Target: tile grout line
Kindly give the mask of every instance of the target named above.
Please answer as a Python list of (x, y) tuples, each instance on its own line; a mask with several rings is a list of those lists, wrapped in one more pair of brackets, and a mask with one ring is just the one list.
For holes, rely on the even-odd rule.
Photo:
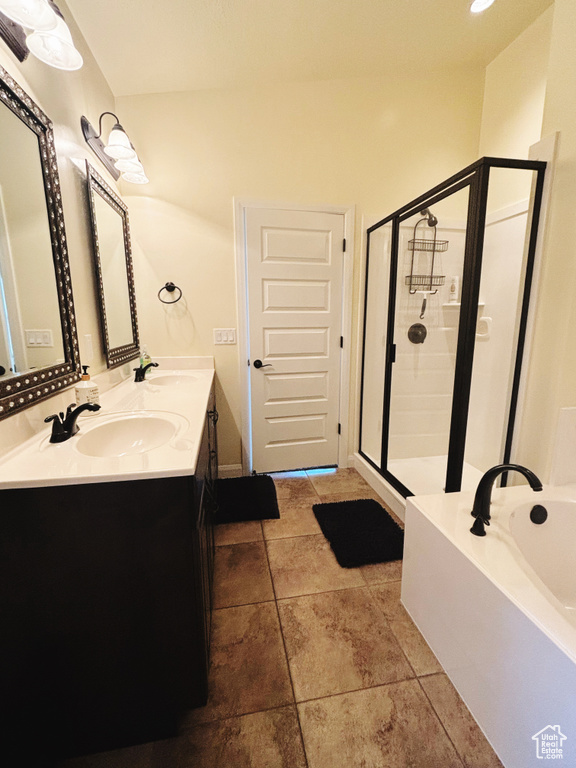
[(461, 763), (463, 768), (467, 765), (464, 759), (450, 735), (444, 723), (444, 722), (422, 684), (419, 677), (417, 677), (418, 684), (439, 722), (449, 741), (452, 745), (457, 756)]
[[(386, 615), (382, 607), (378, 603), (373, 593), (370, 585), (367, 586), (370, 596), (370, 600), (376, 611), (382, 616), (394, 638), (406, 662), (413, 673), (414, 678), (418, 679), (418, 675), (414, 667), (404, 649), (403, 645), (400, 641), (391, 625), (391, 620)], [(387, 584), (397, 583), (402, 580), (396, 580), (392, 582), (387, 582)], [(374, 586), (382, 586), (380, 585), (371, 585)]]
[(263, 605), (275, 602), (274, 598), (266, 600), (260, 600), (251, 602), (241, 603), (236, 603), (232, 605), (218, 607), (214, 607), (212, 611), (223, 611), (235, 608), (245, 607), (255, 605)]
[(228, 720), (255, 715), (266, 712), (273, 712), (279, 710), (298, 706), (295, 702), (269, 707), (265, 707), (261, 709), (241, 711), (237, 713), (211, 719), (200, 720), (185, 727), (181, 734), (188, 733), (196, 728), (211, 724), (224, 722)]
[(371, 685), (364, 687), (347, 690), (301, 700), (296, 703), (299, 704), (307, 704), (311, 702), (319, 701), (362, 692), (396, 685), (400, 685), (404, 683), (414, 682), (418, 681), (417, 675), (412, 677), (409, 677)]
[(272, 541), (276, 542), (279, 541), (288, 541), (293, 539), (304, 538), (308, 538), (321, 536), (325, 538), (323, 533), (321, 532), (319, 533), (311, 533), (299, 534), (295, 535), (276, 538), (264, 538), (265, 542)]
[[(295, 595), (291, 595), (284, 597), (277, 597), (275, 598), (277, 602), (297, 599), (301, 597), (311, 597), (319, 595), (328, 594), (335, 592), (341, 592), (359, 589), (371, 589), (371, 585), (367, 584), (361, 584), (361, 585), (346, 587), (339, 587), (335, 589), (323, 590), (316, 592), (308, 592)], [(384, 582), (372, 585), (373, 586), (380, 586), (387, 584), (395, 583), (400, 580), (396, 580), (388, 582)], [(384, 618), (388, 621), (385, 615)]]
[[(310, 701), (320, 700), (362, 691), (411, 681), (417, 679), (416, 673), (407, 659), (408, 667), (412, 671), (414, 676), (391, 682), (364, 687), (350, 691), (345, 691), (311, 699), (304, 699), (301, 703), (296, 700), (293, 678), (288, 657), (287, 649), (279, 611), (279, 601), (321, 594), (326, 594), (336, 591), (346, 591), (352, 589), (368, 589), (372, 586), (376, 586), (380, 584), (387, 584), (400, 581), (396, 579), (380, 582), (369, 583), (363, 573), (359, 571), (363, 584), (352, 587), (347, 587), (310, 593), (303, 595), (294, 595), (283, 598), (278, 598), (269, 558), (269, 542), (313, 536), (323, 536), (322, 532), (313, 534), (304, 534), (297, 536), (282, 537), (278, 539), (269, 539), (265, 537), (263, 521), (259, 521), (262, 539), (257, 539), (256, 542), (263, 542), (268, 567), (268, 571), (274, 597), (270, 600), (241, 604), (245, 605), (256, 605), (274, 602), (284, 650), (293, 697), (293, 703), (283, 706), (294, 706), (296, 713), (303, 751), (305, 763), (308, 768), (309, 764), (298, 705)], [(250, 712), (237, 713), (231, 716), (217, 718), (206, 722), (221, 722), (234, 717), (240, 717), (266, 711), (272, 711), (283, 708), (276, 706)], [(224, 610), (241, 606), (234, 605), (220, 608), (214, 610)], [(288, 504), (301, 499), (281, 499)], [(322, 497), (315, 491), (315, 498), (322, 503)], [(371, 593), (370, 598), (373, 604), (375, 599)], [(254, 542), (236, 542), (235, 544), (242, 543), (256, 543)], [(314, 497), (307, 497), (311, 502)], [(234, 544), (225, 545), (217, 546), (234, 546)], [(382, 613), (381, 609), (377, 608), (378, 612)], [(384, 620), (389, 623), (384, 615)]]
[(293, 698), (295, 711), (299, 730), (306, 768), (309, 768), (309, 764), (308, 759), (302, 726), (295, 693), (294, 683), (290, 666), (286, 644), (279, 611), (278, 602), (274, 580), (270, 565), (267, 542), (264, 538), (264, 547), (268, 568), (274, 596), (274, 600), (280, 633), (282, 640), (286, 662)]
[[(303, 699), (292, 703), (255, 710), (242, 711), (235, 714), (198, 722), (191, 726), (190, 729), (199, 726), (211, 723), (221, 722), (262, 712), (268, 712), (293, 706), (297, 709), (298, 705), (347, 695), (401, 684), (411, 682), (416, 682), (420, 683), (420, 677), (416, 675), (413, 676), (358, 688), (350, 689), (320, 696)], [(432, 703), (424, 690), (422, 690), (445, 730), (443, 723)], [(423, 677), (430, 677), (444, 673), (432, 673), (434, 674), (420, 676)], [(460, 753), (456, 750), (457, 754), (460, 759)], [(453, 745), (452, 739), (449, 739)]]

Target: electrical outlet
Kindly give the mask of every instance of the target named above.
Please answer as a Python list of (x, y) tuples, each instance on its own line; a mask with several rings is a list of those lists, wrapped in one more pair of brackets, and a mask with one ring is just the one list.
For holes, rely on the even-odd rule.
[(236, 328), (221, 328), (219, 329), (213, 329), (214, 339), (214, 345), (231, 344), (236, 344)]

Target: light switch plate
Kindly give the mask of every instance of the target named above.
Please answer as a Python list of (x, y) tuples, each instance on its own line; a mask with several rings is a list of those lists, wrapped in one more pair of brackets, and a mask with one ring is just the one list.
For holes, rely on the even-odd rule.
[(25, 329), (26, 345), (28, 347), (54, 347), (52, 331), (49, 329)]
[(236, 344), (236, 328), (220, 328), (218, 329), (213, 329), (214, 339), (214, 345), (231, 344)]

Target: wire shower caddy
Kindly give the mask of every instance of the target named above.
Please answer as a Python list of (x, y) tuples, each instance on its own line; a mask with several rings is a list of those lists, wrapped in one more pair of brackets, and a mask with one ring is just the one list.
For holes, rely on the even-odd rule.
[[(410, 274), (405, 276), (405, 285), (409, 286), (409, 293), (425, 292), (432, 295), (437, 293), (438, 288), (445, 284), (445, 275), (434, 275), (434, 265), (436, 253), (445, 252), (448, 248), (449, 240), (437, 240), (436, 224), (430, 223), (437, 220), (427, 211), (422, 211), (423, 217), (414, 226), (413, 238), (408, 243), (408, 250), (412, 251)], [(414, 274), (414, 256), (415, 252), (431, 253), (430, 268), (428, 274)], [(424, 222), (433, 227), (433, 238), (417, 238), (417, 227)]]

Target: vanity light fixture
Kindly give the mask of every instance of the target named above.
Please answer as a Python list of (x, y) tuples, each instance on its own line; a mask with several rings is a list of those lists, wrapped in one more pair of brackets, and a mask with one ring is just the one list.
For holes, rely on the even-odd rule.
[(81, 54), (75, 48), (70, 31), (59, 9), (52, 0), (0, 0), (0, 12), (7, 20), (0, 24), (0, 32), (19, 60), (24, 62), (29, 52), (48, 65), (59, 69), (71, 71), (82, 67), (83, 61)]
[(493, 4), (495, 0), (473, 0), (470, 7), (470, 11), (473, 13), (481, 13)]
[(35, 30), (50, 31), (55, 29), (57, 22), (57, 17), (55, 12), (45, 0), (0, 0), (0, 10), (10, 19), (20, 25)]
[[(128, 136), (120, 124), (117, 116), (111, 112), (105, 112), (100, 115), (98, 134), (85, 116), (81, 117), (81, 126), (85, 140), (116, 181), (120, 177), (126, 181), (132, 183), (144, 184), (149, 182), (144, 169)], [(105, 115), (111, 115), (116, 121), (109, 135), (108, 142), (105, 146), (101, 138), (102, 134), (102, 120)]]

